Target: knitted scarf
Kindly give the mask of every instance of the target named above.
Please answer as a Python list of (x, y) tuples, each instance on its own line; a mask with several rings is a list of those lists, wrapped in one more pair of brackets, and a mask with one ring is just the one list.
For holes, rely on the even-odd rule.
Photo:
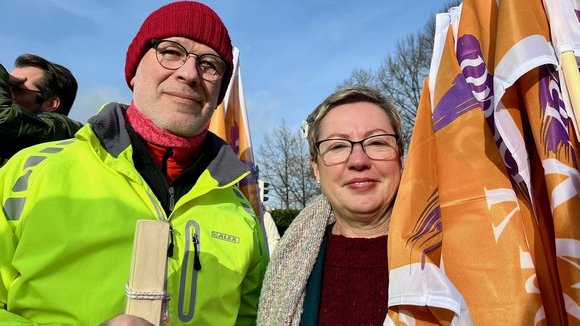
[(262, 286), (257, 321), (257, 326), (284, 325), (299, 325), (303, 308), (306, 285), (319, 252), (326, 226), (335, 221), (330, 205), (324, 196), (320, 195), (307, 207), (300, 212), (279, 241), (269, 263)]
[[(147, 148), (155, 162), (165, 175), (169, 185), (186, 169), (192, 165), (197, 159), (199, 155), (199, 151), (208, 131), (207, 126), (199, 135), (191, 137), (183, 137), (175, 135), (158, 127), (139, 110), (135, 106), (133, 101), (125, 113), (126, 119), (136, 132), (145, 140)], [(164, 156), (171, 150), (171, 155), (167, 157)]]

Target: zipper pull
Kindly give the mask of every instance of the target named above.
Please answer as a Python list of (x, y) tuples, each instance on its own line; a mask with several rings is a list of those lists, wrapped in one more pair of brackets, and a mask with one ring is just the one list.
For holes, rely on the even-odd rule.
[(200, 242), (198, 237), (196, 233), (192, 234), (192, 239), (194, 246), (194, 269), (197, 271), (201, 270), (201, 265), (199, 257), (199, 246)]
[(174, 249), (174, 230), (171, 224), (170, 225), (170, 242), (168, 246), (167, 255), (167, 256), (172, 258), (173, 257)]

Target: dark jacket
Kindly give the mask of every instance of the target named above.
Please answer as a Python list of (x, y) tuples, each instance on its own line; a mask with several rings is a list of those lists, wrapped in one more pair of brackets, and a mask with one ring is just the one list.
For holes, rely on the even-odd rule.
[(76, 132), (82, 127), (81, 123), (71, 119), (64, 115), (57, 113), (48, 112), (39, 114), (35, 114), (28, 111), (21, 106), (13, 103), (9, 91), (9, 75), (5, 68), (0, 63), (0, 165), (21, 149), (43, 142), (72, 138)]

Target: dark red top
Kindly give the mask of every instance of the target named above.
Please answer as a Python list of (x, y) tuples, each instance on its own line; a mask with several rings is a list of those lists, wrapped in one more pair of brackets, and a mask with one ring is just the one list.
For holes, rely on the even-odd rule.
[(348, 238), (343, 236), (330, 234), (328, 239), (324, 263), (321, 300), (318, 320), (320, 325), (383, 325), (387, 311), (388, 287), (387, 240), (387, 236), (375, 238)]

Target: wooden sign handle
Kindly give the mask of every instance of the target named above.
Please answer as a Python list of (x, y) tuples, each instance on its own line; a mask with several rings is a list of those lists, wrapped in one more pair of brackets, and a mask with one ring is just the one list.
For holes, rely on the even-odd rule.
[(169, 235), (169, 223), (164, 221), (152, 220), (140, 220), (137, 221), (129, 280), (126, 287), (127, 300), (125, 313), (141, 317), (157, 326), (161, 324), (162, 316), (166, 313), (164, 310), (164, 304), (169, 298), (165, 290), (167, 254)]

